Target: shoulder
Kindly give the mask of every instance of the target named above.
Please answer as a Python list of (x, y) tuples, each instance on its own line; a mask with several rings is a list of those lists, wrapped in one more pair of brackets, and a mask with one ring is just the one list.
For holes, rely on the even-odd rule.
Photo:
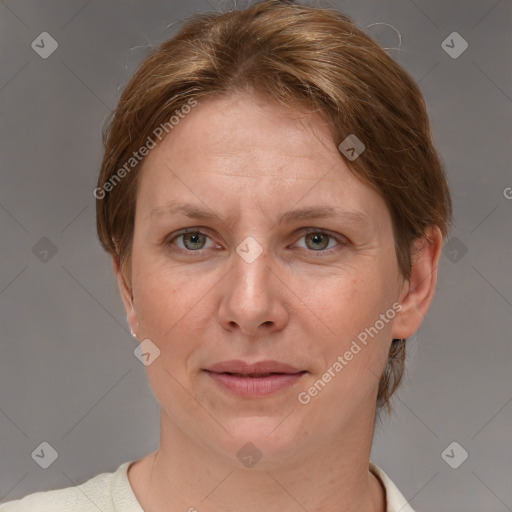
[(123, 463), (116, 471), (116, 473), (101, 473), (79, 485), (60, 489), (32, 493), (21, 499), (0, 504), (0, 512), (95, 512), (99, 510), (103, 512), (114, 512), (112, 497), (112, 477), (128, 463)]
[(386, 492), (386, 512), (414, 512), (408, 502), (388, 475), (380, 468), (375, 464), (370, 461), (370, 471), (375, 475), (376, 475), (382, 484)]

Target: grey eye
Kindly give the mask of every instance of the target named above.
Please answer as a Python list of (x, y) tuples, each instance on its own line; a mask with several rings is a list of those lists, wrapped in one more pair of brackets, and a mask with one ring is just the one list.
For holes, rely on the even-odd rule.
[[(326, 248), (329, 243), (329, 239), (332, 237), (324, 233), (318, 232), (312, 232), (305, 235), (306, 244), (310, 249), (315, 250), (322, 250)], [(307, 243), (311, 241), (311, 246)]]
[(182, 239), (184, 247), (188, 250), (199, 250), (203, 248), (208, 237), (200, 232), (190, 232), (188, 233), (184, 233), (178, 236), (177, 239)]

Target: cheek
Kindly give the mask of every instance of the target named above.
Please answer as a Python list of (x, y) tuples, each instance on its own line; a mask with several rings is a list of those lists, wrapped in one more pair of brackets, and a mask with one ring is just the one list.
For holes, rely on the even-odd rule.
[(344, 342), (357, 335), (370, 321), (374, 322), (383, 301), (382, 292), (382, 284), (375, 272), (365, 269), (365, 272), (355, 270), (349, 274), (345, 272), (315, 280), (305, 280), (297, 287), (297, 296), (301, 298), (304, 305), (302, 309), (307, 313), (308, 321), (316, 325), (320, 324), (325, 335), (334, 340), (335, 344), (342, 346)]
[[(309, 296), (308, 301), (307, 316), (303, 317), (301, 329), (309, 334), (311, 341), (307, 349), (323, 363), (316, 369), (322, 374), (333, 366), (340, 356), (347, 360), (342, 372), (336, 372), (342, 377), (335, 379), (344, 389), (360, 387), (360, 392), (366, 393), (363, 388), (373, 387), (373, 381), (379, 376), (386, 359), (391, 339), (390, 335), (394, 313), (392, 306), (394, 298), (390, 292), (389, 273), (381, 272), (376, 269), (366, 268), (365, 271), (355, 272), (348, 278), (340, 275), (336, 278), (325, 280), (321, 292)], [(383, 322), (380, 318), (387, 313)]]
[(199, 331), (209, 324), (200, 298), (207, 294), (209, 288), (203, 289), (202, 280), (175, 278), (180, 273), (175, 270), (171, 272), (152, 272), (141, 275), (137, 292), (137, 314), (139, 319), (140, 335), (151, 340), (160, 350), (159, 357), (150, 365), (146, 367), (146, 373), (152, 389), (159, 402), (167, 412), (175, 417), (176, 422), (182, 421), (175, 416), (177, 406), (184, 408), (180, 414), (185, 417), (195, 412), (200, 415), (197, 404), (184, 389), (189, 387), (189, 364), (201, 341), (206, 339), (205, 333)]
[(149, 265), (145, 267), (151, 270), (141, 272), (137, 275), (137, 279), (134, 283), (136, 302), (136, 308), (141, 334), (163, 348), (172, 341), (173, 345), (180, 345), (180, 341), (184, 336), (183, 332), (188, 332), (190, 340), (190, 332), (186, 327), (194, 324), (194, 318), (201, 309), (199, 300), (207, 294), (208, 289), (203, 280), (186, 277), (181, 273), (179, 268), (169, 269), (156, 268)]

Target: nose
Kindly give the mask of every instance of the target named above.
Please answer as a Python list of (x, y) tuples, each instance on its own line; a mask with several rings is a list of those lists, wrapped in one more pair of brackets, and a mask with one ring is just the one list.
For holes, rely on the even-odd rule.
[(218, 313), (218, 320), (224, 329), (231, 332), (238, 331), (249, 337), (256, 337), (282, 330), (288, 321), (288, 311), (286, 299), (290, 294), (285, 282), (284, 276), (280, 276), (278, 265), (273, 264), (264, 250), (253, 261), (244, 258), (237, 253), (234, 254), (232, 266), (222, 282), (221, 289), (222, 296)]

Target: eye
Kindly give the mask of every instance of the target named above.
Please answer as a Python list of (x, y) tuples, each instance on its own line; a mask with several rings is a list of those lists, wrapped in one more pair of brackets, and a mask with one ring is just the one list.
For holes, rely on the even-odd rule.
[[(346, 246), (349, 242), (340, 236), (336, 236), (325, 231), (314, 228), (304, 234), (301, 238), (305, 239), (306, 248), (313, 252), (331, 252), (332, 249), (338, 246)], [(330, 244), (329, 240), (336, 242), (337, 245)]]
[(183, 240), (183, 245), (176, 243), (179, 248), (189, 252), (198, 252), (203, 249), (206, 241), (209, 237), (204, 233), (196, 229), (192, 230), (185, 231), (177, 235), (173, 238), (167, 243), (172, 244), (176, 240)]

